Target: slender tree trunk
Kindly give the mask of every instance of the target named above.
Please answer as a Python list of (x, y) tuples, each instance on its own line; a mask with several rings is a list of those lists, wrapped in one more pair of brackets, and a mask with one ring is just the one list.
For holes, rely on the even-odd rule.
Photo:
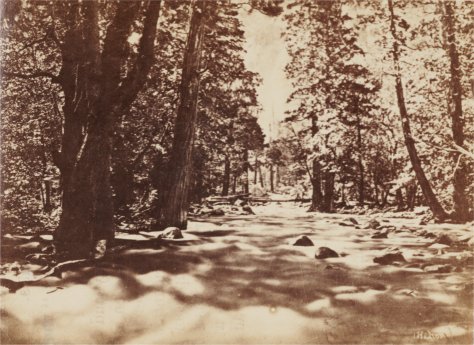
[(363, 206), (365, 202), (365, 178), (363, 160), (362, 149), (363, 151), (362, 144), (362, 140), (360, 120), (358, 116), (357, 117), (357, 135), (358, 157), (358, 168), (359, 172), (358, 191), (359, 196), (358, 199), (359, 205)]
[(401, 188), (400, 188), (396, 190), (396, 197), (397, 207), (397, 211), (401, 211), (405, 209), (405, 203), (403, 195)]
[(245, 149), (244, 154), (245, 173), (244, 188), (244, 193), (247, 194), (249, 193), (249, 168), (248, 155), (248, 151), (249, 150)]
[(280, 183), (280, 176), (279, 165), (276, 165), (275, 176), (275, 186), (277, 189)]
[(235, 195), (236, 193), (237, 177), (236, 175), (233, 175), (232, 190), (232, 194)]
[(262, 173), (261, 167), (259, 164), (258, 171), (259, 169), (260, 184), (263, 189), (264, 187), (264, 177)]
[(404, 92), (401, 77), (399, 57), (399, 45), (397, 39), (393, 2), (392, 0), (388, 0), (388, 5), (390, 13), (390, 29), (394, 42), (392, 52), (393, 59), (396, 71), (396, 92), (405, 142), (412, 166), (414, 170), (425, 199), (435, 217), (440, 220), (444, 220), (448, 216), (434, 193), (432, 188), (425, 174), (420, 161), (412, 134), (411, 132), (409, 116), (405, 105)]
[(175, 226), (185, 230), (187, 226), (188, 192), (190, 184), (192, 162), (192, 153), (197, 115), (197, 106), (199, 89), (202, 42), (205, 28), (204, 22), (206, 6), (206, 0), (197, 0), (194, 5), (184, 57), (180, 91), (180, 99), (174, 131), (174, 137), (167, 179), (168, 183), (168, 188), (164, 196), (163, 206), (161, 212), (160, 227)]
[(341, 202), (344, 207), (346, 205), (345, 198), (345, 184), (346, 183), (342, 182), (341, 189)]
[[(455, 33), (455, 14), (454, 10), (455, 2), (447, 0), (443, 2), (445, 11), (444, 24), (448, 54), (450, 61), (450, 73), (451, 75), (448, 108), (452, 121), (452, 131), (455, 144), (461, 147), (464, 147), (464, 122), (462, 106), (461, 68), (456, 44)], [(469, 211), (469, 204), (467, 194), (468, 179), (469, 173), (467, 163), (463, 158), (460, 152), (455, 152), (453, 155), (454, 166), (457, 167), (454, 173), (453, 183), (454, 191), (453, 195), (454, 209), (453, 216), (457, 221), (462, 222), (470, 220), (473, 216)]]
[(222, 196), (226, 196), (229, 194), (230, 178), (230, 161), (228, 155), (225, 155), (224, 168), (223, 181)]
[(408, 210), (414, 211), (416, 196), (417, 193), (418, 185), (417, 183), (413, 183), (413, 185), (407, 187), (406, 196), (407, 194), (407, 204)]
[(270, 164), (270, 185), (271, 191), (273, 194), (274, 190), (274, 171), (273, 166), (274, 165)]
[(375, 205), (379, 206), (380, 205), (379, 200), (379, 191), (377, 183), (374, 180), (374, 199)]
[(258, 177), (259, 165), (257, 153), (255, 153), (255, 161), (254, 170), (255, 168), (254, 175), (254, 185), (257, 185), (258, 180), (257, 177)]

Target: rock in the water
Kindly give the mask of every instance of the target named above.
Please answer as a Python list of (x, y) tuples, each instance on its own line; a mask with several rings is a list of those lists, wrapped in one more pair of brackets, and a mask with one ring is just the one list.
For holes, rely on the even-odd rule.
[(389, 253), (379, 257), (377, 257), (373, 259), (373, 262), (383, 265), (387, 265), (392, 264), (395, 262), (407, 262), (401, 253)]
[(292, 244), (294, 246), (314, 246), (314, 244), (307, 236), (303, 235), (296, 239)]
[(371, 238), (374, 239), (383, 239), (388, 238), (388, 232), (379, 232), (375, 233)]
[(330, 258), (339, 257), (339, 255), (333, 250), (327, 247), (319, 247), (315, 255), (315, 258), (319, 259), (323, 259)]
[(180, 229), (176, 227), (168, 227), (159, 235), (158, 236), (159, 239), (182, 239), (183, 237), (182, 233)]
[(442, 234), (435, 242), (436, 243), (443, 244), (449, 246), (451, 246), (453, 243), (454, 242), (453, 239), (446, 234)]
[(214, 209), (210, 212), (209, 213), (210, 216), (223, 216), (225, 215), (225, 211), (224, 210), (220, 208), (215, 208), (217, 209)]
[(358, 223), (356, 219), (352, 217), (351, 217), (346, 220), (350, 221), (352, 224), (357, 225), (358, 225)]
[(375, 219), (371, 219), (366, 225), (364, 228), (367, 229), (371, 229), (369, 228), (376, 229), (380, 226), (380, 222)]
[(246, 205), (242, 207), (242, 210), (248, 214), (252, 214), (253, 215), (255, 214), (251, 207), (247, 205)]

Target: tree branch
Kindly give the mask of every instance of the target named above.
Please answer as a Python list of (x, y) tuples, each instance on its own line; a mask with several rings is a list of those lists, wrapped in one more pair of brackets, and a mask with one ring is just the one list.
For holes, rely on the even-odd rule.
[(161, 0), (149, 1), (149, 4), (146, 13), (142, 35), (139, 42), (138, 56), (134, 65), (126, 77), (119, 89), (119, 94), (123, 96), (122, 107), (126, 108), (131, 104), (146, 81), (147, 76), (154, 62), (154, 50), (157, 27), (161, 4)]

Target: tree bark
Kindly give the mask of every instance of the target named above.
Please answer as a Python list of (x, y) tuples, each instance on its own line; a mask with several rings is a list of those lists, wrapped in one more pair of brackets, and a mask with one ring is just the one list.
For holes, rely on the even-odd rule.
[(229, 194), (230, 178), (230, 161), (228, 155), (225, 155), (224, 168), (223, 181), (222, 196), (226, 196)]
[(246, 148), (244, 151), (244, 156), (245, 172), (244, 189), (244, 193), (247, 194), (249, 193), (249, 168), (248, 155), (248, 151)]
[(311, 180), (312, 188), (312, 199), (311, 205), (309, 211), (312, 212), (316, 211), (321, 210), (322, 202), (323, 197), (321, 187), (321, 167), (318, 158), (314, 158), (312, 166), (312, 176)]
[(202, 44), (205, 25), (204, 20), (207, 1), (199, 0), (194, 2), (189, 32), (184, 57), (180, 91), (180, 98), (174, 130), (174, 136), (169, 168), (167, 178), (168, 188), (164, 195), (163, 205), (159, 223), (162, 228), (173, 226), (183, 229), (187, 229), (188, 193), (191, 175), (193, 146), (197, 116), (197, 108), (199, 88)]
[(414, 170), (425, 199), (433, 214), (438, 220), (444, 220), (448, 216), (434, 193), (432, 188), (425, 174), (420, 161), (411, 131), (409, 115), (408, 114), (405, 103), (403, 86), (401, 78), (399, 54), (399, 45), (397, 39), (394, 9), (392, 0), (388, 0), (388, 5), (390, 13), (390, 30), (394, 41), (393, 44), (392, 54), (396, 73), (396, 91), (398, 106), (400, 114), (405, 142), (412, 166)]
[(396, 197), (397, 207), (397, 211), (403, 211), (405, 208), (405, 203), (403, 195), (401, 188), (400, 188), (396, 190)]
[(264, 178), (262, 172), (260, 164), (258, 167), (259, 173), (259, 178), (261, 187), (263, 188), (265, 187), (264, 184)]
[(334, 196), (334, 189), (335, 173), (333, 172), (326, 172), (325, 174), (324, 189), (324, 198), (322, 207), (322, 211), (325, 212), (333, 212)]
[[(444, 19), (444, 24), (448, 54), (450, 61), (450, 72), (451, 76), (450, 83), (450, 89), (448, 103), (448, 110), (452, 120), (452, 128), (453, 140), (457, 146), (464, 147), (464, 122), (462, 106), (462, 98), (461, 69), (455, 36), (455, 14), (454, 10), (455, 2), (447, 0), (443, 2), (445, 12)], [(473, 216), (469, 211), (469, 205), (467, 191), (469, 171), (466, 160), (462, 157), (461, 153), (456, 151), (453, 155), (453, 159), (456, 169), (454, 172), (453, 185), (454, 188), (453, 199), (454, 206), (453, 217), (456, 221), (463, 222), (469, 221)]]
[[(75, 115), (65, 108), (65, 128), (72, 125), (73, 131), (64, 131), (62, 152), (63, 164), (61, 171), (63, 179), (63, 210), (58, 227), (54, 235), (55, 244), (59, 252), (69, 256), (86, 257), (92, 254), (96, 242), (100, 240), (111, 240), (114, 236), (114, 213), (110, 178), (112, 143), (115, 128), (119, 117), (131, 100), (135, 98), (144, 81), (138, 81), (133, 88), (120, 87), (123, 70), (128, 58), (128, 40), (133, 22), (139, 12), (140, 2), (121, 2), (117, 4), (116, 11), (105, 35), (102, 52), (100, 44), (98, 3), (93, 1), (74, 4), (80, 7), (83, 14), (82, 23), (78, 28), (77, 22), (70, 29), (79, 31), (82, 36), (82, 50), (77, 58), (78, 67), (75, 72), (68, 69), (68, 56), (62, 58), (66, 60), (61, 71), (61, 77), (67, 89), (75, 78), (84, 82), (77, 94), (77, 102), (84, 102), (82, 106), (76, 104), (82, 113)], [(160, 1), (149, 2), (146, 12), (143, 33), (140, 43), (139, 54), (133, 70), (127, 77), (134, 80), (138, 74), (147, 75), (153, 61), (152, 54), (160, 6)], [(76, 143), (69, 148), (68, 135), (72, 135), (75, 141), (79, 126), (82, 130), (86, 129), (85, 134), (80, 141), (80, 146)], [(65, 107), (72, 106), (75, 100), (65, 90)], [(72, 5), (71, 17), (78, 18), (78, 12), (72, 15), (72, 10), (77, 11)], [(75, 32), (65, 34), (74, 36), (79, 33)]]
[(271, 163), (269, 167), (270, 169), (270, 187), (272, 194), (274, 191), (274, 171), (273, 166)]
[(237, 179), (237, 175), (234, 174), (233, 177), (232, 182), (233, 180), (232, 185), (232, 194), (235, 195), (236, 193)]
[(363, 160), (362, 153), (363, 148), (362, 145), (362, 140), (360, 120), (358, 116), (357, 117), (357, 121), (356, 125), (357, 131), (358, 158), (359, 181), (358, 182), (358, 195), (359, 193), (358, 201), (360, 206), (363, 206), (365, 202), (365, 180)]
[(255, 151), (255, 161), (254, 170), (255, 168), (254, 175), (254, 185), (256, 185), (258, 181), (257, 177), (258, 177), (259, 164), (258, 159), (257, 153)]

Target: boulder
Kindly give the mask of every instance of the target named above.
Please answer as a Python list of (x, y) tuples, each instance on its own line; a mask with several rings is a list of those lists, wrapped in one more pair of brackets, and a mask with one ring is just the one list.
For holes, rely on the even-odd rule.
[(373, 219), (369, 220), (369, 221), (364, 228), (367, 229), (376, 229), (380, 226), (380, 222), (375, 219)]
[(244, 205), (242, 208), (242, 210), (248, 214), (252, 214), (253, 215), (255, 214), (251, 207), (248, 205)]
[(438, 239), (434, 242), (436, 243), (443, 244), (449, 246), (451, 246), (454, 242), (452, 238), (446, 234), (442, 234), (442, 235), (438, 237)]
[(323, 259), (330, 258), (339, 257), (339, 255), (333, 250), (327, 247), (319, 247), (315, 255), (315, 258), (319, 259)]
[(372, 236), (370, 237), (373, 239), (383, 239), (388, 238), (388, 232), (378, 232), (376, 233)]
[(396, 262), (407, 262), (401, 253), (389, 253), (382, 256), (374, 258), (372, 262), (377, 263), (383, 265), (388, 265), (392, 264)]
[(352, 217), (348, 218), (347, 217), (347, 221), (348, 221), (355, 225), (358, 225), (358, 223), (356, 219)]
[(207, 213), (211, 216), (223, 216), (225, 215), (225, 211), (224, 210), (220, 208), (215, 208), (217, 209), (213, 209), (211, 212)]
[(307, 236), (303, 235), (296, 239), (292, 244), (294, 246), (314, 246), (314, 244)]
[(164, 229), (162, 233), (158, 235), (158, 238), (161, 239), (182, 239), (183, 237), (182, 233), (180, 229), (176, 227), (169, 227), (165, 229)]

